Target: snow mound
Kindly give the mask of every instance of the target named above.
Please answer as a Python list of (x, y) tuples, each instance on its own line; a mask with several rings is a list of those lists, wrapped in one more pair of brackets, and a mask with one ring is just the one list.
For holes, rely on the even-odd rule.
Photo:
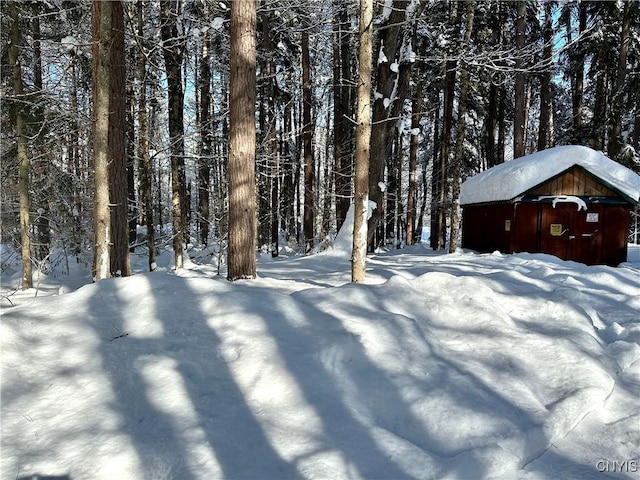
[(154, 273), (101, 281), (64, 295), (46, 297), (3, 311), (0, 337), (2, 352), (2, 478), (39, 474), (85, 479), (334, 478), (597, 478), (596, 461), (603, 459), (634, 460), (640, 441), (637, 373), (640, 362), (637, 268), (590, 268), (540, 255), (497, 256), (469, 254), (430, 256), (416, 248), (394, 255), (379, 255), (370, 260), (369, 284), (329, 284), (325, 279), (333, 273), (349, 278), (344, 258), (320, 255), (264, 265), (260, 279), (230, 283), (195, 270), (189, 275)]

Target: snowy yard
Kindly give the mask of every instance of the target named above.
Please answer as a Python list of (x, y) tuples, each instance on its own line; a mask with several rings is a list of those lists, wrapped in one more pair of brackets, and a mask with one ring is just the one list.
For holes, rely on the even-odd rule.
[(2, 304), (2, 479), (30, 478), (107, 479), (274, 479), (303, 478), (538, 479), (639, 478), (640, 465), (640, 250), (630, 250), (630, 262), (618, 268), (580, 265), (544, 255), (458, 254), (438, 255), (418, 246), (370, 257), (366, 285), (350, 284), (349, 255), (340, 249), (307, 257), (260, 260), (258, 280), (227, 283), (211, 265), (192, 265), (177, 276), (165, 265), (164, 271), (102, 281), (62, 295), (65, 277), (45, 279), (38, 298), (18, 293)]

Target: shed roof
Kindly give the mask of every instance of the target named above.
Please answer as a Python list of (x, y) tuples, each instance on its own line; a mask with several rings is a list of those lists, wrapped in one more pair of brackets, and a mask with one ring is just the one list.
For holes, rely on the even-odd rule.
[(625, 197), (636, 203), (640, 200), (640, 176), (631, 170), (610, 159), (600, 152), (584, 146), (559, 146), (512, 160), (496, 166), (467, 179), (461, 186), (460, 201), (461, 205), (502, 201), (510, 201), (531, 189), (562, 173), (575, 165), (580, 166), (599, 179), (609, 187), (619, 192)]

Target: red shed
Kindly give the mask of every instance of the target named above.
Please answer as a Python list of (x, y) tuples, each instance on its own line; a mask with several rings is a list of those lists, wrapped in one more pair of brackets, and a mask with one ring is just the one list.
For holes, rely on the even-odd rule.
[(498, 165), (466, 180), (462, 185), (460, 201), (463, 210), (462, 247), (482, 252), (500, 251), (504, 253), (523, 252), (552, 254), (560, 258), (590, 264), (616, 265), (627, 260), (627, 246), (631, 209), (638, 204), (640, 195), (640, 175), (608, 158), (601, 153), (583, 146), (561, 146), (542, 151)]

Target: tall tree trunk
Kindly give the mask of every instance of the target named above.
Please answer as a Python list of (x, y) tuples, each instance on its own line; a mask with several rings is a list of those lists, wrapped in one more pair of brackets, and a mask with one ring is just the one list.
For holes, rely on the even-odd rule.
[(544, 42), (542, 59), (545, 69), (541, 76), (540, 99), (540, 114), (537, 151), (540, 151), (552, 146), (552, 132), (551, 128), (552, 112), (551, 74), (552, 68), (552, 51), (553, 31), (552, 4), (548, 2), (544, 4), (544, 13), (545, 11), (543, 34)]
[(302, 104), (303, 114), (303, 124), (302, 128), (303, 140), (304, 168), (304, 224), (303, 226), (307, 251), (313, 248), (315, 232), (314, 226), (315, 212), (314, 198), (315, 180), (315, 163), (312, 145), (312, 122), (311, 118), (312, 100), (310, 70), (309, 35), (306, 29), (302, 33), (302, 64), (303, 100)]
[(256, 9), (255, 0), (234, 0), (231, 4), (230, 97), (229, 163), (228, 167), (229, 185), (229, 217), (228, 280), (232, 281), (244, 278), (256, 278), (256, 195), (255, 172), (256, 136), (255, 115), (256, 79)]
[(139, 170), (140, 174), (141, 194), (147, 235), (148, 261), (149, 271), (157, 270), (155, 239), (155, 231), (152, 186), (153, 174), (149, 146), (149, 134), (147, 108), (147, 80), (143, 14), (144, 2), (137, 2), (137, 23), (138, 35), (141, 43), (138, 58), (138, 77), (140, 88), (138, 103), (138, 112), (139, 134), (138, 145), (140, 160)]
[[(491, 79), (489, 89), (489, 95), (486, 119), (486, 168), (490, 168), (504, 161), (504, 132), (505, 94), (504, 87), (498, 84)], [(506, 24), (505, 11), (505, 2), (499, 2), (497, 6), (498, 11), (490, 18), (491, 39), (489, 44), (493, 47), (498, 48), (505, 43), (504, 25)], [(497, 135), (496, 139), (496, 129), (498, 130)]]
[(507, 94), (505, 86), (501, 86), (499, 89), (498, 116), (498, 137), (496, 147), (496, 164), (501, 164), (505, 162), (506, 128), (506, 96)]
[(515, 90), (514, 131), (514, 159), (525, 155), (525, 136), (526, 108), (525, 75), (524, 68), (525, 64), (524, 60), (526, 36), (526, 0), (517, 0), (516, 5), (517, 9), (516, 30), (516, 36), (515, 40), (516, 48), (516, 70), (514, 92)]
[(442, 151), (441, 145), (442, 139), (440, 132), (441, 118), (441, 99), (440, 89), (435, 94), (436, 99), (434, 103), (433, 140), (433, 150), (431, 180), (431, 190), (429, 210), (430, 210), (430, 236), (429, 238), (430, 248), (437, 250), (439, 245), (439, 232), (438, 219), (439, 192), (442, 187), (441, 182), (442, 175), (440, 171), (442, 166), (442, 162), (440, 158)]
[[(257, 86), (259, 98), (258, 103), (258, 114), (257, 118), (258, 122), (257, 141), (257, 160), (256, 164), (257, 174), (257, 204), (258, 212), (257, 216), (258, 220), (257, 225), (257, 239), (259, 248), (270, 242), (271, 229), (270, 228), (270, 208), (269, 161), (266, 147), (267, 123), (267, 113), (269, 109), (267, 94), (267, 85), (268, 80), (264, 74), (266, 64), (270, 59), (271, 52), (264, 51), (258, 58), (264, 60), (258, 67), (260, 71), (259, 82)], [(263, 42), (261, 47), (264, 47), (265, 38), (269, 35), (268, 29), (269, 27), (268, 20), (269, 10), (264, 10), (261, 16)]]
[(607, 149), (609, 157), (614, 159), (620, 155), (624, 145), (624, 141), (622, 137), (622, 127), (623, 105), (626, 93), (624, 87), (626, 78), (627, 66), (627, 59), (631, 37), (631, 11), (634, 11), (634, 15), (637, 15), (637, 1), (635, 2), (624, 2), (622, 26), (620, 37), (620, 45), (618, 55), (618, 66), (615, 81), (613, 87), (611, 105), (611, 121), (608, 147)]
[[(34, 252), (41, 269), (48, 260), (51, 240), (50, 231), (50, 220), (51, 213), (49, 208), (50, 192), (50, 188), (45, 188), (43, 192), (40, 192), (41, 198), (38, 204), (37, 215), (34, 221), (34, 225), (36, 237), (36, 247)], [(42, 94), (43, 90), (42, 64), (41, 43), (41, 33), (38, 3), (34, 7), (36, 11), (31, 23), (31, 27), (33, 38), (33, 81), (35, 90), (38, 97)], [(48, 162), (41, 162), (38, 175), (40, 184), (46, 183), (47, 178), (49, 174), (49, 167)], [(35, 112), (38, 122), (44, 122), (44, 110), (41, 105), (36, 105)], [(36, 140), (40, 146), (40, 137)]]
[[(297, 225), (296, 224), (295, 210), (296, 200), (294, 195), (296, 191), (295, 182), (295, 172), (297, 164), (294, 158), (297, 158), (291, 148), (290, 142), (282, 138), (280, 148), (281, 156), (283, 159), (283, 200), (281, 203), (282, 212), (281, 217), (282, 225), (288, 237), (296, 234)], [(291, 98), (285, 95), (284, 102), (284, 115), (283, 124), (284, 135), (291, 135), (293, 131)]]
[[(584, 55), (580, 52), (572, 51), (569, 52), (569, 70), (571, 79), (572, 101), (572, 129), (571, 142), (582, 145), (586, 142), (583, 121), (584, 70), (585, 68)], [(587, 2), (581, 2), (577, 5), (578, 13), (578, 44), (584, 41), (582, 37), (587, 27)], [(563, 13), (562, 19), (565, 23), (566, 29), (566, 41), (570, 44), (573, 42), (572, 33), (573, 28), (571, 18), (571, 4), (567, 4)]]
[(496, 131), (497, 123), (498, 101), (498, 87), (492, 82), (489, 86), (489, 90), (487, 110), (487, 114), (485, 118), (486, 138), (486, 169), (496, 164)]
[[(128, 233), (129, 253), (135, 252), (135, 245), (137, 238), (137, 231), (139, 212), (136, 196), (135, 161), (135, 156), (136, 152), (135, 145), (135, 137), (136, 97), (132, 81), (127, 88), (127, 99), (128, 103), (126, 124), (127, 130), (127, 144), (126, 167), (128, 202)], [(132, 54), (131, 58), (136, 58)]]
[(334, 147), (333, 151), (334, 161), (334, 178), (335, 194), (336, 224), (338, 231), (346, 217), (351, 199), (351, 174), (352, 164), (350, 150), (351, 128), (349, 121), (351, 97), (347, 79), (350, 78), (350, 59), (349, 44), (347, 3), (339, 0), (334, 0), (333, 65), (333, 121)]
[(209, 56), (210, 40), (208, 30), (202, 36), (199, 85), (200, 89), (200, 112), (199, 116), (200, 122), (200, 155), (198, 161), (198, 218), (200, 238), (201, 243), (206, 246), (208, 244), (209, 232), (210, 202), (209, 193), (213, 135), (212, 129), (211, 112), (211, 72)]
[[(454, 253), (457, 249), (460, 222), (459, 213), (459, 207), (460, 185), (463, 168), (464, 156), (464, 144), (466, 128), (466, 122), (467, 100), (469, 88), (469, 74), (466, 63), (462, 60), (462, 66), (460, 74), (460, 90), (458, 104), (458, 115), (456, 129), (456, 140), (454, 149), (454, 153), (452, 173), (452, 202), (449, 253)], [(474, 19), (474, 7), (473, 0), (466, 0), (466, 25), (462, 48), (463, 53), (470, 42)]]
[[(455, 96), (457, 60), (452, 59), (445, 62), (445, 75), (443, 115), (442, 139), (439, 148), (440, 152), (438, 165), (434, 164), (433, 174), (437, 181), (432, 192), (431, 224), (431, 230), (430, 245), (433, 250), (440, 250), (446, 246), (446, 229), (448, 186), (447, 180), (450, 157), (453, 117), (453, 111)], [(456, 12), (453, 26), (456, 30), (456, 39), (460, 39), (462, 17), (460, 5), (455, 4)]]
[(430, 247), (434, 250), (439, 250), (445, 247), (446, 225), (447, 177), (449, 162), (453, 115), (453, 110), (455, 91), (457, 62), (449, 59), (446, 63), (445, 85), (443, 96), (444, 102), (442, 116), (442, 137), (439, 143), (439, 149), (438, 161), (434, 162), (433, 177)]
[(15, 112), (15, 118), (18, 162), (19, 162), (19, 209), (21, 240), (22, 273), (21, 284), (22, 289), (32, 288), (33, 284), (32, 276), (30, 226), (30, 163), (28, 157), (24, 115), (23, 113), (24, 97), (21, 62), (19, 56), (18, 46), (20, 41), (18, 8), (15, 1), (11, 1), (9, 5), (10, 15), (12, 21), (10, 34), (11, 40), (9, 47), (9, 62), (12, 67), (13, 79), (13, 88), (16, 99)]
[(380, 239), (384, 245), (393, 244), (392, 248), (396, 248), (394, 241), (397, 223), (398, 197), (400, 170), (399, 166), (401, 153), (401, 144), (400, 135), (397, 129), (394, 129), (393, 135), (390, 139), (391, 145), (391, 150), (386, 162), (386, 183), (384, 201), (383, 207), (385, 211), (384, 220), (380, 224), (381, 234)]
[(416, 218), (416, 191), (417, 187), (416, 180), (416, 176), (419, 142), (419, 135), (423, 97), (423, 81), (421, 78), (417, 80), (417, 85), (412, 104), (411, 131), (409, 155), (408, 188), (407, 204), (406, 241), (406, 245), (412, 245), (416, 243), (417, 238), (415, 226)]
[(184, 265), (184, 241), (188, 234), (186, 222), (186, 180), (184, 154), (184, 127), (183, 110), (184, 96), (182, 82), (182, 74), (183, 46), (178, 37), (177, 18), (181, 10), (181, 0), (163, 0), (161, 4), (161, 14), (162, 24), (161, 31), (163, 43), (163, 52), (166, 68), (168, 92), (168, 116), (171, 165), (172, 205), (173, 245), (175, 269), (181, 269)]
[(422, 199), (421, 199), (419, 212), (417, 216), (417, 219), (415, 231), (415, 239), (414, 243), (422, 242), (422, 234), (424, 218), (427, 206), (427, 201), (429, 193), (429, 186), (427, 169), (426, 161), (423, 165), (421, 176), (422, 184)]
[(93, 74), (94, 136), (93, 142), (94, 154), (94, 183), (95, 187), (94, 202), (94, 233), (95, 237), (93, 275), (95, 282), (110, 276), (110, 265), (111, 221), (109, 203), (109, 146), (110, 80), (112, 33), (111, 27), (112, 17), (111, 10), (112, 2), (103, 2), (99, 0), (94, 0), (93, 5)]
[(73, 187), (73, 201), (74, 211), (73, 228), (71, 248), (72, 253), (76, 256), (76, 262), (79, 262), (79, 256), (82, 251), (83, 237), (83, 229), (81, 217), (81, 213), (84, 209), (83, 197), (87, 189), (80, 169), (79, 134), (79, 123), (78, 94), (78, 78), (76, 62), (75, 59), (71, 65), (72, 82), (70, 99), (71, 117), (71, 129), (69, 137), (68, 154), (69, 158), (68, 171), (75, 180)]
[(592, 122), (590, 146), (596, 150), (604, 150), (605, 144), (606, 117), (608, 98), (608, 76), (606, 71), (600, 71), (596, 73), (594, 102)]
[(111, 49), (110, 72), (111, 76), (109, 84), (110, 89), (109, 112), (109, 191), (111, 207), (111, 239), (112, 243), (110, 257), (111, 273), (117, 276), (127, 276), (131, 275), (129, 255), (128, 190), (126, 148), (126, 77), (124, 43), (124, 19), (123, 6), (121, 0), (112, 0), (111, 5)]
[[(582, 116), (583, 106), (584, 84), (584, 57), (580, 55), (575, 67), (573, 93), (572, 98), (573, 123), (577, 136), (578, 144), (582, 145), (585, 141), (584, 137)], [(579, 34), (581, 35), (587, 30), (587, 8), (585, 2), (580, 2), (578, 6), (579, 12)]]
[(367, 237), (367, 216), (369, 200), (369, 169), (370, 147), (372, 129), (371, 86), (373, 39), (373, 0), (360, 0), (359, 46), (358, 55), (359, 64), (358, 69), (358, 79), (356, 123), (355, 192), (353, 241), (351, 265), (351, 281), (357, 283), (362, 283), (365, 278), (366, 269)]
[[(302, 223), (298, 219), (302, 218), (304, 214), (304, 202), (299, 201), (304, 192), (301, 195), (301, 189), (304, 185), (301, 185), (301, 169), (298, 160), (303, 149), (302, 135), (296, 135), (296, 140), (295, 153), (296, 165), (294, 165), (295, 206), (296, 232), (296, 243), (304, 243), (304, 238), (302, 238), (304, 218)], [(296, 102), (292, 111), (293, 116), (292, 125), (294, 125), (294, 130), (298, 132), (302, 132), (302, 107), (301, 102)], [(302, 167), (304, 168), (304, 157)]]
[(264, 87), (266, 100), (264, 105), (265, 113), (266, 137), (265, 139), (269, 170), (268, 175), (270, 187), (270, 231), (271, 237), (270, 246), (271, 256), (274, 258), (279, 256), (279, 212), (280, 208), (279, 201), (279, 155), (276, 134), (277, 125), (275, 112), (274, 71), (272, 57), (272, 45), (270, 37), (270, 32), (269, 17), (266, 13), (263, 17), (263, 47), (265, 54), (264, 73), (265, 81)]
[(369, 169), (369, 192), (371, 200), (376, 203), (377, 208), (373, 213), (369, 222), (368, 234), (371, 240), (378, 226), (382, 224), (382, 213), (384, 209), (384, 191), (385, 169), (386, 163), (391, 154), (392, 141), (388, 137), (394, 138), (394, 127), (401, 112), (407, 92), (402, 95), (396, 88), (399, 83), (400, 68), (410, 68), (406, 65), (401, 65), (400, 50), (403, 41), (402, 28), (405, 20), (406, 10), (409, 4), (408, 0), (393, 0), (391, 12), (384, 25), (378, 26), (379, 48), (375, 90), (377, 94), (373, 106), (372, 114), (371, 155)]

